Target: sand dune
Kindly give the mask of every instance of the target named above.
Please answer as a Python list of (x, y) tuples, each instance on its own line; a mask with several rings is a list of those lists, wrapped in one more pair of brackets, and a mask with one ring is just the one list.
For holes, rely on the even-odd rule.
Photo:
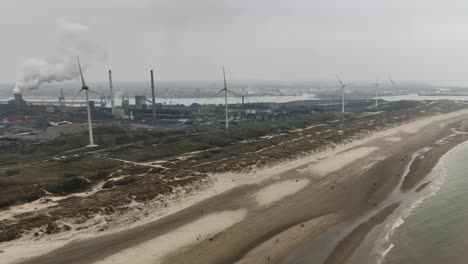
[[(191, 201), (171, 211), (172, 214), (183, 209), (187, 212), (201, 203), (206, 207), (229, 203), (236, 198), (236, 204), (200, 218), (198, 214), (194, 218), (188, 213), (180, 214), (187, 217), (189, 223), (181, 226), (175, 226), (173, 230), (143, 243), (122, 242), (127, 249), (116, 254), (111, 249), (103, 248), (109, 255), (99, 263), (156, 263), (167, 255), (196, 245), (197, 237), (204, 239), (214, 234), (231, 231), (229, 235), (238, 237), (239, 243), (230, 245), (228, 250), (222, 250), (225, 244), (205, 254), (207, 259), (221, 259), (223, 254), (232, 259), (239, 257), (228, 255), (235, 250), (245, 253), (247, 259), (263, 259), (263, 252), (267, 252), (271, 246), (261, 247), (262, 243), (272, 243), (276, 241), (274, 235), (289, 229), (300, 232), (288, 225), (292, 221), (310, 219), (320, 214), (314, 215), (310, 218), (292, 219), (303, 212), (319, 207), (327, 214), (348, 205), (361, 206), (363, 211), (391, 191), (396, 177), (387, 177), (380, 179), (373, 176), (383, 174), (390, 168), (402, 165), (401, 159), (413, 149), (418, 149), (446, 131), (445, 126), (455, 117), (461, 120), (468, 110), (451, 113), (427, 118), (373, 134), (362, 139), (296, 160), (283, 163), (251, 173), (228, 173), (212, 175), (215, 180), (214, 187), (200, 193), (203, 198)], [(380, 157), (388, 154), (387, 146), (392, 146), (392, 158), (387, 167), (383, 167), (377, 171), (361, 177), (347, 177), (346, 182), (336, 188), (322, 188), (323, 181), (313, 187), (314, 183), (309, 183), (309, 179), (296, 184), (294, 182), (298, 170), (303, 170), (305, 177), (309, 177), (312, 182), (312, 174), (326, 176), (324, 183), (330, 177), (336, 180), (345, 177), (338, 172), (352, 166), (354, 162), (362, 158), (375, 159), (374, 154)], [(285, 246), (276, 248), (276, 254), (287, 253), (290, 248), (288, 243), (295, 245), (294, 239), (302, 239), (306, 237), (293, 232)], [(271, 210), (266, 214), (262, 214), (260, 220), (250, 221), (254, 217), (253, 210)], [(245, 252), (242, 244), (247, 238), (254, 242), (249, 251)], [(362, 193), (375, 194), (371, 203), (366, 203), (369, 196), (362, 197)], [(190, 261), (185, 263), (204, 263), (193, 261), (185, 251), (181, 254)], [(75, 249), (82, 252), (86, 245), (77, 244)], [(253, 196), (256, 202), (254, 208), (249, 208)], [(266, 223), (264, 217), (268, 216), (276, 220)], [(60, 254), (55, 253), (48, 256), (56, 260)], [(228, 193), (237, 190), (236, 197), (232, 196)], [(295, 199), (302, 194), (307, 199)], [(257, 239), (265, 234), (263, 242)], [(329, 222), (338, 221), (330, 216)], [(44, 258), (40, 263), (47, 263), (48, 259)], [(397, 137), (402, 138), (401, 142), (393, 139)], [(321, 195), (312, 196), (319, 190)], [(270, 183), (277, 179), (282, 179), (276, 183)], [(260, 262), (240, 262), (244, 263), (262, 263)], [(274, 203), (279, 200), (284, 200), (280, 203)], [(303, 194), (311, 189), (311, 193)], [(89, 256), (81, 256), (84, 260)], [(413, 141), (409, 144), (410, 136)], [(265, 232), (259, 235), (260, 230)], [(421, 131), (421, 135), (415, 133)]]

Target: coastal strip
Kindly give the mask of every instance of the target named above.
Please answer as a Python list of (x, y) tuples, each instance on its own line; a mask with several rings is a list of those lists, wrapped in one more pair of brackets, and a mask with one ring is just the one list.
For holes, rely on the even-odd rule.
[[(268, 259), (265, 250), (261, 250), (263, 244), (288, 230), (292, 230), (296, 227), (327, 215), (336, 215), (333, 221), (328, 221), (325, 228), (318, 228), (312, 236), (307, 232), (297, 232), (294, 239), (301, 241), (292, 248), (299, 248), (313, 238), (318, 237), (332, 226), (346, 222), (374, 209), (394, 190), (398, 187), (402, 177), (401, 173), (408, 161), (407, 157), (451, 133), (450, 128), (465, 120), (468, 110), (453, 113), (431, 117), (380, 132), (366, 138), (329, 151), (310, 156), (253, 174), (227, 174), (228, 180), (222, 180), (226, 175), (217, 175), (221, 182), (232, 183), (232, 188), (159, 220), (148, 224), (113, 234), (74, 242), (40, 257), (31, 259), (23, 263), (91, 263), (102, 260), (125, 250), (130, 252), (146, 242), (174, 231), (203, 217), (202, 213), (208, 214), (216, 212), (233, 211), (244, 208), (249, 212), (245, 218), (221, 231), (214, 240), (205, 239), (197, 242), (195, 236), (192, 243), (169, 253), (164, 257), (162, 263), (234, 263), (238, 261), (245, 263), (253, 263), (258, 259)], [(284, 192), (285, 195), (266, 206), (260, 206), (254, 195), (276, 182), (308, 178), (311, 182), (303, 188)], [(276, 260), (291, 253), (291, 247), (286, 245), (276, 248)], [(344, 160), (345, 166), (340, 166), (342, 157), (348, 157), (353, 150), (366, 150), (366, 155)], [(319, 167), (333, 162), (341, 169), (336, 171), (328, 171), (329, 166)], [(239, 178), (244, 179), (247, 184), (242, 185), (238, 182)], [(397, 142), (386, 138), (403, 138)], [(465, 138), (462, 133), (456, 137)], [(433, 158), (426, 161), (432, 162)]]

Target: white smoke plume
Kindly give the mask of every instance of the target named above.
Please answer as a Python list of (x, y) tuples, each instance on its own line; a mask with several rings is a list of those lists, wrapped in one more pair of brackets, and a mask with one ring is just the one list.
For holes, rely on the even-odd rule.
[(57, 43), (53, 44), (54, 50), (45, 58), (29, 58), (23, 63), (22, 78), (15, 84), (14, 93), (20, 93), (22, 88), (27, 90), (38, 89), (43, 83), (60, 82), (74, 79), (79, 77), (79, 71), (76, 56), (80, 56), (89, 63), (91, 61), (104, 61), (107, 57), (105, 50), (101, 47), (91, 38), (88, 27), (84, 25), (75, 23), (60, 23), (58, 28), (57, 39)]

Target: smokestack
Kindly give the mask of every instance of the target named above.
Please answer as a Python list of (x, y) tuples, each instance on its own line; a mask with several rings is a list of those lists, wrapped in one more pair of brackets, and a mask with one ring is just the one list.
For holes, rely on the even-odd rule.
[(13, 92), (16, 96), (16, 94), (21, 94), (21, 89), (16, 85), (14, 89), (13, 88)]
[(150, 71), (151, 77), (151, 82), (152, 98), (152, 108), (153, 119), (152, 121), (154, 125), (156, 117), (156, 112), (155, 95), (154, 78), (153, 74), (153, 70)]
[(64, 98), (63, 88), (61, 88), (61, 92), (59, 98), (58, 97), (59, 101), (59, 106), (63, 108), (62, 109), (66, 106), (65, 97)]
[(14, 100), (17, 101), (23, 101), (22, 96), (22, 94), (21, 93), (18, 93), (14, 94)]
[(17, 101), (23, 101), (21, 91), (21, 89), (16, 85), (14, 89), (13, 90), (14, 96), (14, 100)]
[(108, 71), (109, 77), (109, 84), (110, 92), (111, 108), (111, 113), (114, 114), (114, 102), (113, 89), (112, 74), (111, 70)]

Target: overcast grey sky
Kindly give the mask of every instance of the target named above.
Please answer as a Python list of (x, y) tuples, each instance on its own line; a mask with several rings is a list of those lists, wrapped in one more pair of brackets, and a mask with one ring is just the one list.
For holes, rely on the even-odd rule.
[(0, 29), (3, 35), (0, 52), (0, 82), (15, 82), (21, 72), (23, 63), (27, 58), (47, 56), (55, 42), (57, 25), (60, 20), (87, 25), (94, 40), (107, 51), (107, 60), (95, 63), (86, 69), (89, 80), (105, 80), (108, 67), (112, 67), (116, 80), (145, 80), (149, 69), (154, 67), (160, 80), (220, 79), (221, 66), (226, 64), (229, 79), (303, 80), (332, 79), (337, 72), (347, 79), (373, 79), (377, 76), (385, 78), (390, 75), (399, 80), (440, 80), (448, 82), (468, 82), (468, 1), (454, 0), (216, 0), (2, 0), (0, 11)]

